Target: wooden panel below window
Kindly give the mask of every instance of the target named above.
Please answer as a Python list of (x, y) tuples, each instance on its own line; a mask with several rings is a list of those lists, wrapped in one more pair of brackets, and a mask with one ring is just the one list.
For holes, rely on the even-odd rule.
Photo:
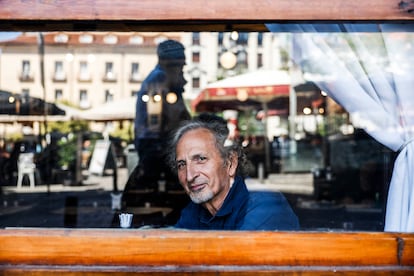
[(315, 233), (293, 232), (256, 232), (155, 230), (77, 229), (8, 229), (0, 231), (0, 271), (16, 275), (21, 272), (36, 271), (40, 274), (46, 271), (71, 271), (73, 276), (82, 272), (107, 273), (114, 272), (195, 272), (201, 274), (216, 272), (226, 273), (237, 272), (252, 275), (262, 272), (285, 272), (309, 275), (314, 275), (322, 271), (327, 273), (340, 272), (353, 275), (360, 273), (376, 273), (385, 275), (391, 272), (401, 275), (409, 272), (414, 273), (414, 236), (409, 234), (385, 233)]

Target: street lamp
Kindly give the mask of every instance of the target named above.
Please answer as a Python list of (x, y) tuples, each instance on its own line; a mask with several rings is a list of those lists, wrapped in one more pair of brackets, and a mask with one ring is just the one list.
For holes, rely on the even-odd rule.
[(223, 68), (228, 70), (234, 68), (236, 65), (238, 60), (237, 59), (237, 42), (239, 38), (239, 33), (236, 31), (234, 31), (230, 33), (230, 35), (229, 39), (224, 42), (228, 45), (224, 45), (225, 51), (220, 56), (219, 60), (220, 64)]
[(237, 59), (236, 55), (233, 52), (229, 51), (225, 51), (220, 57), (220, 62), (221, 66), (225, 69), (230, 69), (234, 68), (237, 63)]

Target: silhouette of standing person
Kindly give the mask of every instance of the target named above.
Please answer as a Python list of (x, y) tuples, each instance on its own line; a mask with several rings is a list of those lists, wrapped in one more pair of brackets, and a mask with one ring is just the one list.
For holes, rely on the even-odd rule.
[(137, 167), (133, 170), (126, 184), (123, 195), (122, 206), (138, 206), (150, 200), (147, 198), (141, 198), (131, 191), (135, 189), (153, 189), (157, 190), (159, 179), (164, 178), (167, 188), (180, 189), (177, 176), (171, 172), (165, 160), (168, 136), (183, 120), (187, 120), (191, 118), (186, 106), (182, 95), (186, 81), (183, 74), (183, 68), (185, 64), (185, 48), (180, 42), (173, 40), (167, 40), (160, 43), (157, 48), (158, 62), (155, 67), (144, 80), (137, 94), (136, 113), (134, 130), (135, 134), (134, 143), (139, 159)]

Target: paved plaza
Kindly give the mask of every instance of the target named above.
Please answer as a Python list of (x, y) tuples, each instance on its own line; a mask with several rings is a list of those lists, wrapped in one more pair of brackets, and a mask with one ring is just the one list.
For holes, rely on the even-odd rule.
[[(118, 210), (113, 209), (112, 196), (114, 192), (114, 179), (113, 174), (97, 175), (89, 175), (85, 172), (82, 184), (76, 186), (66, 185), (59, 183), (47, 185), (43, 184), (36, 185), (33, 189), (26, 185), (19, 189), (14, 186), (3, 186), (0, 198), (0, 227), (59, 227), (94, 228), (113, 228), (119, 227)], [(272, 192), (279, 191), (284, 193), (301, 221), (301, 225), (304, 230), (356, 230), (381, 231), (383, 227), (383, 210), (377, 206), (371, 206), (344, 204), (326, 201), (318, 201), (313, 198), (313, 179), (311, 174), (307, 173), (295, 174), (271, 174), (265, 179), (250, 178), (246, 180), (249, 190), (254, 191), (262, 190)], [(128, 178), (128, 168), (118, 168), (117, 172), (116, 185), (119, 191), (123, 190)], [(140, 213), (161, 212), (168, 212), (168, 208), (160, 206), (152, 206), (150, 200), (138, 208)], [(155, 193), (152, 197), (159, 195)], [(181, 199), (186, 195), (182, 194)]]

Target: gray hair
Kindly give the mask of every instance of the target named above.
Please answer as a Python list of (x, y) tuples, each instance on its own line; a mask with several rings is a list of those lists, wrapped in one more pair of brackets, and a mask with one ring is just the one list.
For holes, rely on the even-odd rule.
[(227, 127), (227, 122), (222, 118), (213, 114), (204, 113), (191, 120), (185, 121), (175, 131), (171, 137), (169, 144), (169, 151), (167, 155), (167, 161), (172, 171), (176, 173), (176, 146), (184, 134), (192, 130), (199, 129), (205, 129), (212, 133), (215, 139), (215, 144), (224, 162), (226, 162), (232, 154), (237, 154), (238, 160), (238, 165), (236, 174), (243, 176), (246, 176), (248, 172), (248, 164), (246, 155), (239, 143), (234, 143), (229, 146), (225, 146), (225, 142), (229, 134), (229, 131)]

